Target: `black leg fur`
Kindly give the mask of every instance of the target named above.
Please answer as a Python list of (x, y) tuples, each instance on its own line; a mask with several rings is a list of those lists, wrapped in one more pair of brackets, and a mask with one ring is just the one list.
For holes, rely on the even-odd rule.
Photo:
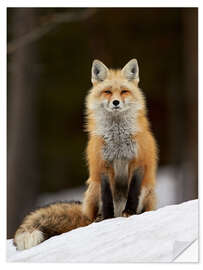
[(137, 206), (138, 206), (140, 190), (141, 186), (141, 180), (142, 178), (140, 173), (139, 170), (136, 170), (133, 176), (130, 184), (126, 206), (123, 212), (124, 213), (128, 215), (131, 215), (136, 214)]
[(102, 175), (101, 178), (101, 189), (102, 207), (102, 215), (103, 219), (113, 218), (114, 216), (114, 210), (112, 194), (111, 190), (108, 176), (104, 175)]

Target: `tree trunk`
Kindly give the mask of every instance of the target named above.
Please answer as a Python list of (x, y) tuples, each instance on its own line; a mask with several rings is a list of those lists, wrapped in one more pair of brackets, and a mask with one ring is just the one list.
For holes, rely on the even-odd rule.
[[(9, 80), (8, 91), (9, 98), (8, 99), (8, 139), (7, 180), (7, 237), (11, 238), (23, 217), (33, 206), (36, 198), (38, 182), (39, 182), (37, 174), (37, 153), (36, 118), (36, 109), (37, 75), (34, 69), (34, 64), (36, 61), (36, 48), (30, 45), (19, 48), (15, 53), (10, 56), (8, 63), (8, 76)], [(12, 24), (12, 38), (14, 39), (19, 37), (32, 28), (36, 20), (35, 9), (16, 8), (11, 10), (13, 19)]]
[(185, 127), (186, 135), (184, 139), (185, 145), (185, 155), (184, 153), (185, 163), (183, 179), (184, 183), (183, 195), (184, 201), (194, 199), (198, 197), (198, 31), (198, 8), (192, 8), (190, 9), (184, 9), (183, 16), (182, 14), (183, 32), (184, 36), (183, 41), (183, 58), (184, 82), (185, 100), (186, 112)]

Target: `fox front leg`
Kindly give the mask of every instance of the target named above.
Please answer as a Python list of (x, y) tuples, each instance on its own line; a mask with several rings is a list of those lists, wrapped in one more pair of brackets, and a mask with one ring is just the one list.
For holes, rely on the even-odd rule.
[(101, 191), (102, 209), (102, 218), (104, 219), (113, 218), (114, 216), (114, 212), (113, 199), (111, 190), (110, 186), (109, 177), (106, 175), (102, 174), (101, 177)]
[(139, 201), (139, 198), (141, 186), (141, 177), (138, 171), (139, 170), (135, 171), (131, 180), (128, 195), (128, 197), (125, 208), (121, 216), (128, 217), (132, 215), (136, 214)]

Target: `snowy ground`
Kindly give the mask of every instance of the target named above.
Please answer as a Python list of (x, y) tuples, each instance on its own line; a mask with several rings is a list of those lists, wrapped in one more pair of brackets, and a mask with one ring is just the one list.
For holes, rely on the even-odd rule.
[(194, 242), (198, 237), (198, 201), (194, 200), (177, 205), (166, 206), (155, 211), (147, 212), (140, 215), (135, 215), (128, 218), (118, 218), (110, 219), (68, 232), (51, 238), (37, 246), (25, 251), (16, 251), (11, 239), (7, 241), (8, 249), (7, 257), (9, 262), (98, 262), (106, 262), (110, 263), (115, 262), (119, 263), (123, 262), (127, 263), (138, 262), (173, 262), (179, 254)]
[[(169, 167), (159, 169), (157, 180), (157, 187), (156, 191), (158, 200), (158, 210), (145, 213), (127, 218), (119, 218), (107, 220), (99, 223), (93, 223), (86, 227), (76, 229), (72, 231), (52, 238), (29, 250), (21, 251), (16, 251), (11, 239), (7, 241), (7, 253), (8, 261), (13, 262), (113, 262), (171, 262), (175, 260), (180, 253), (192, 244), (198, 237), (198, 200), (189, 201), (181, 204), (180, 203), (184, 201), (182, 192), (183, 186), (181, 175), (173, 168)], [(61, 200), (78, 200), (82, 201), (85, 188), (85, 186), (52, 194), (44, 194), (38, 198), (37, 206), (41, 206), (48, 203)], [(197, 244), (196, 242), (196, 251), (192, 252), (196, 254), (196, 257), (191, 259), (191, 262), (197, 261)]]

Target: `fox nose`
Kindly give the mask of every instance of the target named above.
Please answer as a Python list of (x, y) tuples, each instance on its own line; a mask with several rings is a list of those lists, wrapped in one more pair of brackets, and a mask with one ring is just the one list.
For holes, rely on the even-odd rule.
[(114, 106), (118, 106), (120, 102), (118, 101), (120, 100), (115, 100), (112, 102)]

